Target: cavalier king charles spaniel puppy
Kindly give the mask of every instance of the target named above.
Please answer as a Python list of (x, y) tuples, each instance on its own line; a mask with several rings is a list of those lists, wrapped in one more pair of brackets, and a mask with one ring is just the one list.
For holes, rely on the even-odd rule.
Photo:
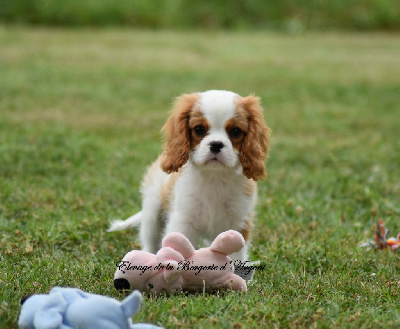
[(155, 253), (160, 249), (163, 236), (171, 232), (182, 232), (196, 247), (202, 239), (206, 244), (214, 240), (217, 235), (224, 231), (231, 229), (239, 231), (246, 241), (246, 247), (231, 256), (233, 260), (247, 261), (247, 250), (257, 197), (256, 182), (266, 176), (265, 164), (269, 142), (269, 128), (265, 125), (259, 98), (253, 96), (243, 97), (228, 91), (211, 90), (206, 92), (182, 95), (177, 99), (173, 110), (162, 130), (166, 136), (165, 150), (158, 159), (148, 170), (141, 187), (142, 197), (142, 210), (125, 221), (117, 220), (112, 223), (109, 231), (120, 230), (140, 224), (140, 241), (144, 251)]

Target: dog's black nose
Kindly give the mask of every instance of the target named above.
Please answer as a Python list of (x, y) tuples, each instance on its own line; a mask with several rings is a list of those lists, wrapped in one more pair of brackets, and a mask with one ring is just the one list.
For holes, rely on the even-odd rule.
[(219, 153), (224, 146), (225, 145), (221, 142), (215, 141), (210, 143), (210, 151), (215, 154)]
[(128, 281), (126, 279), (122, 278), (119, 278), (114, 280), (114, 286), (116, 290), (121, 291), (126, 290), (130, 290), (130, 285)]

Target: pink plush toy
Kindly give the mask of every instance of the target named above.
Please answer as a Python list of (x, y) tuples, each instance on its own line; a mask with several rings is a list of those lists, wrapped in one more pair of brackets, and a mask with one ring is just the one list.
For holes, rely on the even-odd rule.
[(161, 248), (156, 255), (142, 251), (135, 250), (127, 253), (121, 262), (117, 263), (118, 267), (114, 277), (114, 285), (116, 289), (123, 290), (137, 289), (141, 291), (151, 291), (157, 294), (161, 292), (172, 293), (180, 291), (200, 292), (205, 291), (211, 291), (223, 288), (229, 288), (236, 290), (247, 291), (246, 282), (239, 276), (234, 274), (233, 261), (228, 256), (244, 247), (245, 242), (243, 236), (237, 231), (229, 230), (218, 235), (210, 247), (195, 250), (192, 244), (183, 234), (174, 232), (164, 237)]

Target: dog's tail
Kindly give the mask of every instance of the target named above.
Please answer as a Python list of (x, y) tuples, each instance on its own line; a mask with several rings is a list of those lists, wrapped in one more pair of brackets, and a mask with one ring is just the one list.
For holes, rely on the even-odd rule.
[(116, 220), (112, 221), (110, 226), (107, 232), (118, 231), (137, 226), (140, 224), (142, 216), (142, 212), (141, 211), (125, 220)]

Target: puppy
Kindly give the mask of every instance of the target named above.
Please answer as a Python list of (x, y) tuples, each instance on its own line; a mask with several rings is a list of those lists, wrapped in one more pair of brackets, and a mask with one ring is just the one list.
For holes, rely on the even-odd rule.
[(142, 210), (125, 221), (114, 221), (108, 231), (120, 230), (140, 224), (140, 241), (144, 251), (155, 253), (160, 249), (163, 236), (171, 232), (181, 232), (190, 240), (193, 245), (198, 247), (200, 239), (209, 244), (219, 234), (230, 229), (240, 231), (246, 242), (245, 248), (230, 257), (234, 260), (246, 261), (247, 252), (257, 196), (256, 181), (264, 178), (266, 174), (265, 165), (269, 142), (269, 128), (265, 125), (259, 98), (253, 96), (243, 97), (228, 91), (211, 90), (202, 93), (188, 94), (179, 97), (170, 116), (162, 130), (166, 136), (165, 150), (158, 159), (148, 170), (141, 187), (142, 197)]

